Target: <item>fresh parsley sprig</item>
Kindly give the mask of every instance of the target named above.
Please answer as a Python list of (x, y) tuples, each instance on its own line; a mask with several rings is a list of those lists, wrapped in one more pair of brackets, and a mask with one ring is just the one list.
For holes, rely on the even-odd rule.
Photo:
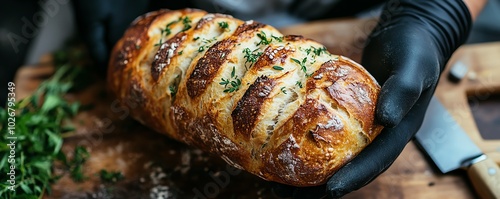
[(161, 29), (161, 33), (162, 35), (165, 34), (167, 36), (171, 34), (171, 30), (170, 26), (171, 26), (179, 21), (177, 20), (175, 21), (173, 21), (167, 24), (164, 29)]
[[(83, 73), (81, 65), (85, 62), (85, 54), (80, 50), (68, 49), (54, 54), (54, 63), (56, 66), (56, 72), (51, 78), (43, 82), (39, 87), (31, 96), (16, 102), (14, 107), (17, 113), (14, 117), (16, 123), (14, 136), (18, 139), (15, 139), (15, 156), (10, 156), (10, 148), (6, 147), (12, 140), (6, 139), (7, 131), (7, 127), (6, 110), (0, 107), (0, 132), (2, 135), (0, 142), (0, 172), (4, 174), (9, 173), (11, 165), (15, 167), (15, 185), (7, 184), (7, 180), (10, 180), (10, 176), (4, 175), (0, 175), (0, 195), (3, 198), (41, 198), (45, 192), (51, 194), (50, 184), (60, 178), (60, 176), (54, 176), (52, 168), (53, 162), (57, 160), (65, 160), (65, 155), (61, 150), (64, 135), (71, 133), (74, 129), (71, 125), (70, 118), (77, 114), (79, 107), (79, 102), (68, 102), (63, 96), (72, 89), (75, 89), (84, 82), (75, 83)], [(78, 170), (73, 173), (79, 175)]]
[(218, 24), (221, 29), (225, 30), (229, 28), (229, 26), (227, 22), (225, 21), (221, 22), (218, 23)]
[(310, 77), (312, 74), (313, 73), (309, 74), (307, 72), (307, 66), (306, 68), (307, 57), (304, 57), (302, 60), (302, 61), (297, 60), (299, 59), (291, 58), (292, 61), (296, 63), (300, 66), (302, 71), (304, 72), (306, 77)]
[(190, 18), (187, 16), (185, 16), (185, 17), (181, 19), (184, 26), (184, 29), (183, 27), (182, 32), (189, 30), (192, 26), (191, 27), (191, 22), (192, 22)]
[(272, 42), (272, 38), (268, 39), (266, 33), (263, 31), (259, 32), (261, 33), (257, 33), (257, 36), (261, 39), (259, 43), (257, 43), (257, 46), (262, 45), (260, 44), (264, 45), (268, 45)]
[(122, 173), (118, 171), (108, 171), (104, 169), (103, 169), (99, 171), (99, 176), (102, 182), (109, 183), (114, 183), (123, 179), (124, 179), (124, 177)]
[(257, 33), (257, 37), (261, 38), (260, 39), (259, 43), (257, 43), (257, 46), (262, 45), (268, 45), (273, 42), (273, 39), (277, 41), (278, 42), (283, 42), (284, 37), (282, 35), (281, 37), (275, 36), (271, 34), (270, 38), (268, 37), (264, 31), (260, 31), (260, 33)]
[(279, 89), (283, 92), (281, 93), (287, 94), (286, 87), (282, 87)]
[(231, 77), (232, 78), (228, 79), (221, 78), (221, 82), (219, 82), (219, 84), (224, 86), (225, 89), (222, 91), (226, 93), (231, 93), (236, 91), (239, 90), (239, 89), (241, 85), (241, 81), (235, 73), (235, 67), (233, 67), (231, 73)]
[(247, 67), (247, 63), (250, 63), (250, 67), (253, 63), (257, 62), (258, 58), (262, 55), (262, 52), (255, 52), (259, 49), (254, 49), (256, 50), (252, 51), (248, 48), (243, 49), (244, 57), (246, 59), (245, 63), (245, 67)]
[(272, 38), (279, 42), (283, 42), (284, 37), (283, 36), (279, 37), (277, 36), (271, 35)]
[(322, 53), (326, 53), (328, 52), (326, 47), (317, 48), (313, 47), (312, 46), (313, 50), (313, 51), (316, 56), (320, 56)]
[(303, 88), (302, 82), (300, 81), (296, 81), (296, 84), (294, 84), (300, 87), (298, 88)]
[(161, 33), (161, 37), (158, 43), (154, 44), (154, 46), (160, 46), (163, 44), (163, 40), (162, 42), (164, 36), (168, 36), (172, 33), (171, 26), (179, 22), (182, 22), (183, 26), (184, 26), (182, 30), (181, 31), (183, 32), (188, 30), (192, 27), (191, 24), (191, 19), (187, 16), (184, 17), (180, 17), (178, 20), (172, 21), (165, 26), (165, 28), (160, 28)]
[(319, 56), (323, 53), (327, 53), (328, 52), (325, 46), (317, 48), (313, 46), (309, 46), (311, 47), (303, 50), (308, 55), (310, 55), (312, 51), (312, 56), (313, 58), (317, 56)]

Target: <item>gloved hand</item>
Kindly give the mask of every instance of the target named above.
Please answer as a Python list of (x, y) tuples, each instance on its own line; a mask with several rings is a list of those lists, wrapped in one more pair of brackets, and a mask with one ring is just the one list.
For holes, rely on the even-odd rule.
[(147, 12), (164, 8), (175, 9), (193, 6), (187, 1), (175, 1), (153, 0), (144, 1), (130, 0), (74, 0), (73, 5), (80, 35), (84, 41), (92, 57), (96, 64), (102, 71), (106, 71), (106, 67), (108, 63), (109, 55), (115, 43), (119, 40), (133, 20), (137, 17)]
[(103, 68), (104, 72), (107, 65), (109, 54), (117, 40), (122, 36), (125, 30), (136, 17), (147, 11), (148, 1), (120, 0), (74, 0), (73, 5), (79, 32), (86, 45), (93, 60), (99, 68)]
[(440, 75), (446, 63), (452, 54), (467, 38), (472, 22), (467, 6), (460, 0), (391, 0), (385, 6), (378, 25), (370, 35), (362, 57), (362, 64), (377, 80), (382, 86), (376, 110), (376, 119), (386, 127), (377, 138), (354, 159), (343, 167), (329, 179), (328, 183), (322, 186), (297, 189), (282, 185), (275, 190), (276, 195), (284, 197), (303, 198), (321, 198), (326, 195), (332, 198), (337, 198), (363, 187), (384, 171), (391, 165), (420, 127), (428, 104), (433, 94)]

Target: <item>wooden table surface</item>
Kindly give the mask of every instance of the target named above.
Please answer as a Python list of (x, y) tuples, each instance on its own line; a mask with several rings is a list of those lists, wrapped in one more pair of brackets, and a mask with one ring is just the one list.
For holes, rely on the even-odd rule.
[[(84, 145), (91, 151), (91, 157), (85, 166), (85, 173), (91, 178), (83, 183), (75, 183), (65, 176), (53, 186), (54, 194), (44, 198), (84, 198), (88, 196), (100, 196), (110, 193), (94, 174), (103, 168), (122, 171), (126, 180), (117, 185), (113, 192), (117, 198), (148, 198), (155, 188), (167, 187), (171, 193), (179, 193), (186, 198), (197, 194), (196, 189), (201, 192), (215, 180), (208, 173), (221, 175), (229, 172), (223, 162), (219, 159), (172, 141), (164, 136), (157, 134), (126, 117), (112, 111), (115, 101), (104, 93), (104, 80), (96, 80), (97, 82), (83, 93), (74, 94), (69, 96), (85, 104), (92, 104), (93, 108), (80, 113), (75, 120), (79, 121), (78, 129), (75, 136), (65, 139), (63, 150), (69, 153), (75, 145)], [(444, 198), (467, 199), (476, 197), (464, 171), (457, 171), (443, 175), (425, 157), (412, 140), (390, 168), (371, 183), (359, 190), (349, 194), (344, 198)], [(345, 55), (359, 61), (366, 36), (377, 23), (373, 18), (363, 20), (341, 20), (316, 22), (281, 29), (285, 34), (300, 34), (325, 44), (332, 53)], [(252, 175), (243, 172), (230, 176), (230, 184), (217, 187), (217, 198), (273, 198), (268, 183)], [(16, 76), (17, 96), (22, 97), (33, 91), (42, 79), (54, 71), (50, 66), (43, 65), (36, 67), (22, 67)], [(474, 58), (484, 62), (481, 66), (500, 61), (500, 43), (492, 43), (478, 45), (464, 46), (456, 53), (462, 56), (473, 54)], [(437, 95), (442, 98), (451, 85), (442, 77)], [(163, 172), (169, 176), (156, 181), (153, 176)], [(41, 59), (50, 62), (50, 57)]]

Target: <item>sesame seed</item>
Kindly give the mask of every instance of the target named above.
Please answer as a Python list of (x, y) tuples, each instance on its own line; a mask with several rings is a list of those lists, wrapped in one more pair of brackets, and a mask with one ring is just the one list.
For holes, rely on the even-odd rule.
[(321, 73), (313, 77), (315, 79), (321, 79), (323, 77), (323, 73)]

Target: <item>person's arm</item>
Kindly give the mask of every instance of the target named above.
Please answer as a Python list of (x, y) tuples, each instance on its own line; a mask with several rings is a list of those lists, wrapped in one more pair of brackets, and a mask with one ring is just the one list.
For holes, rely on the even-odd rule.
[(467, 38), (473, 21), (477, 16), (487, 0), (391, 0), (386, 3), (378, 25), (369, 36), (363, 53), (362, 64), (377, 80), (382, 86), (381, 92), (377, 102), (376, 119), (386, 127), (374, 141), (369, 145), (355, 158), (340, 169), (333, 175), (325, 186), (298, 189), (290, 190), (290, 187), (282, 187), (276, 191), (278, 195), (286, 193), (280, 196), (293, 196), (293, 198), (320, 198), (326, 195), (332, 198), (341, 197), (368, 184), (390, 166), (419, 129), (429, 102), (434, 92), (441, 73), (452, 54)]

